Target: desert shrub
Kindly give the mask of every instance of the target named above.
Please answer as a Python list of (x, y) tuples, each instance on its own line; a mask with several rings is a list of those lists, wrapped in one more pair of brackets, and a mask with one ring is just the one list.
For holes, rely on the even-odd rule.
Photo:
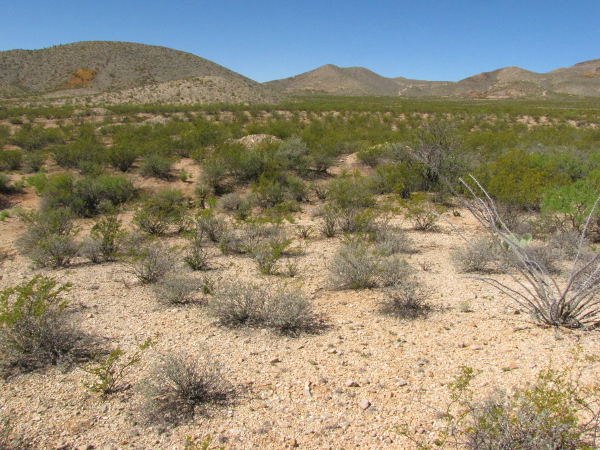
[(326, 205), (320, 212), (321, 218), (319, 222), (317, 227), (320, 232), (326, 237), (332, 238), (338, 233), (339, 229), (339, 215), (337, 210), (330, 205)]
[(206, 235), (209, 240), (214, 243), (219, 243), (222, 239), (223, 234), (227, 227), (225, 221), (221, 218), (215, 216), (209, 209), (208, 213), (199, 215), (196, 219), (195, 225), (198, 231)]
[(158, 282), (174, 269), (175, 257), (175, 249), (167, 247), (155, 241), (145, 242), (134, 241), (130, 244), (127, 257), (127, 263), (130, 271), (142, 284), (150, 284)]
[(375, 214), (373, 210), (353, 207), (348, 207), (343, 209), (339, 208), (337, 210), (337, 223), (341, 232), (346, 233), (368, 233), (372, 232), (375, 226)]
[(80, 250), (80, 254), (95, 263), (100, 263), (104, 261), (114, 261), (118, 259), (124, 250), (127, 235), (126, 231), (122, 228), (122, 222), (115, 216), (107, 216), (98, 220), (92, 227), (89, 235), (83, 242)]
[(261, 286), (236, 281), (223, 284), (216, 291), (213, 298), (209, 303), (209, 311), (224, 325), (233, 327), (242, 326), (270, 328), (280, 333), (292, 333), (313, 327), (315, 319), (311, 304), (300, 290), (287, 290), (273, 285)]
[(342, 174), (330, 182), (327, 198), (333, 205), (343, 210), (350, 208), (367, 208), (375, 205), (375, 199), (367, 179), (358, 173), (352, 174)]
[(146, 156), (140, 166), (140, 173), (145, 177), (152, 177), (165, 180), (169, 180), (171, 177), (172, 163), (173, 163), (171, 158), (154, 153)]
[(218, 204), (221, 209), (228, 212), (233, 213), (238, 220), (246, 220), (251, 213), (251, 205), (249, 201), (245, 198), (241, 196), (237, 193), (231, 193), (227, 194), (220, 198)]
[(106, 156), (109, 163), (115, 168), (123, 172), (129, 171), (137, 160), (139, 156), (138, 151), (130, 145), (120, 145), (116, 144), (106, 149)]
[(309, 165), (310, 165), (309, 152), (307, 145), (298, 137), (292, 137), (281, 142), (279, 145), (275, 154), (275, 158), (285, 170), (293, 170), (301, 173), (307, 170)]
[(76, 168), (83, 172), (89, 173), (105, 163), (106, 157), (104, 150), (104, 144), (100, 143), (92, 130), (81, 126), (80, 134), (73, 142), (52, 148), (52, 153), (57, 164), (66, 169), (72, 168)]
[(414, 245), (413, 241), (403, 229), (399, 227), (393, 226), (386, 222), (379, 222), (372, 225), (370, 229), (370, 239), (376, 246), (376, 251), (382, 255), (391, 255), (399, 253), (404, 253), (406, 254), (415, 253)]
[(583, 180), (583, 179), (571, 184), (555, 188), (546, 193), (542, 201), (541, 206), (542, 212), (558, 215), (564, 225), (562, 228), (566, 230), (574, 230), (580, 234), (599, 194), (598, 184), (597, 180)]
[(52, 210), (26, 213), (20, 215), (27, 228), (17, 241), (21, 251), (39, 265), (45, 267), (64, 267), (70, 264), (71, 260), (77, 255), (79, 247), (74, 238), (78, 231), (74, 226), (73, 217), (70, 211), (64, 207)]
[(93, 392), (98, 392), (104, 395), (108, 395), (127, 390), (131, 385), (126, 380), (133, 367), (140, 362), (143, 353), (152, 343), (149, 337), (144, 343), (138, 346), (138, 350), (130, 354), (118, 347), (105, 355), (93, 355), (93, 361), (80, 367), (85, 372), (96, 377), (92, 382), (84, 382), (84, 386)]
[(527, 240), (520, 239), (505, 226), (490, 197), (477, 181), (472, 177), (471, 182), (476, 184), (477, 191), (464, 183), (472, 196), (472, 201), (463, 200), (464, 204), (476, 218), (479, 223), (493, 239), (499, 240), (511, 255), (507, 260), (514, 274), (509, 272), (516, 286), (509, 286), (503, 282), (491, 277), (480, 277), (476, 278), (497, 288), (531, 314), (535, 321), (550, 326), (575, 328), (580, 327), (594, 328), (600, 324), (600, 306), (597, 299), (597, 295), (600, 288), (600, 271), (598, 267), (600, 253), (595, 252), (591, 254), (583, 251), (587, 230), (592, 219), (596, 206), (592, 208), (580, 237), (577, 254), (573, 260), (567, 278), (563, 280), (553, 275), (546, 262), (537, 260), (535, 254), (528, 250)]
[(249, 250), (258, 265), (259, 270), (262, 274), (269, 275), (277, 273), (277, 264), (291, 244), (291, 240), (280, 237), (265, 240), (256, 245), (252, 246)]
[(134, 186), (128, 179), (123, 176), (113, 176), (106, 175), (97, 177), (85, 177), (76, 181), (72, 195), (71, 208), (75, 214), (86, 217), (90, 217), (102, 212), (108, 212), (118, 206), (125, 203), (135, 197), (136, 193)]
[(44, 153), (37, 151), (39, 152), (34, 152), (28, 153), (25, 157), (23, 161), (22, 169), (24, 173), (36, 173), (42, 168), (46, 161), (46, 156)]
[(232, 397), (234, 393), (233, 387), (225, 378), (223, 369), (208, 353), (204, 353), (200, 358), (195, 359), (180, 353), (164, 356), (162, 362), (145, 381), (143, 389), (146, 399), (142, 412), (148, 423), (177, 425), (190, 420), (199, 414), (206, 414), (210, 412), (210, 408), (226, 404)]
[(406, 218), (410, 220), (415, 230), (422, 231), (437, 231), (438, 229), (437, 223), (440, 219), (440, 215), (445, 211), (444, 207), (440, 205), (435, 205), (428, 200), (425, 195), (418, 195), (416, 194), (404, 202), (404, 205), (407, 209)]
[[(549, 236), (547, 240), (548, 245), (565, 258), (574, 259), (580, 250), (581, 234), (575, 231), (557, 231)], [(584, 239), (584, 245), (581, 250), (587, 253), (591, 253), (590, 243), (588, 239)]]
[(184, 203), (184, 198), (181, 191), (172, 189), (165, 189), (155, 193), (155, 195), (147, 200), (139, 207), (134, 216), (133, 221), (140, 230), (151, 235), (160, 236), (167, 232), (169, 228), (172, 224), (177, 224), (180, 230), (186, 214), (186, 207)]
[(480, 236), (468, 241), (465, 246), (453, 249), (450, 255), (453, 263), (459, 272), (468, 273), (481, 272), (479, 273), (496, 272), (500, 270), (499, 266), (504, 256), (503, 248), (499, 242), (492, 239), (488, 236)]
[(209, 270), (210, 268), (209, 259), (210, 261), (210, 256), (206, 249), (202, 248), (199, 242), (192, 241), (186, 249), (184, 257), (184, 261), (188, 267), (192, 270), (197, 271)]
[(330, 265), (330, 280), (334, 287), (345, 289), (360, 289), (389, 286), (400, 283), (410, 272), (410, 268), (406, 262), (394, 256), (390, 257), (385, 257), (377, 253), (371, 244), (363, 240), (354, 239), (347, 242), (338, 249)]
[(32, 126), (29, 124), (25, 124), (24, 126), (20, 127), (10, 139), (12, 143), (28, 151), (34, 151), (45, 147), (50, 144), (59, 144), (64, 142), (63, 132), (58, 128), (49, 128), (45, 129), (43, 125), (37, 126)]
[(0, 147), (0, 171), (12, 171), (20, 169), (23, 161), (23, 156), (20, 150), (2, 150)]
[(4, 173), (0, 173), (0, 193), (6, 193), (10, 191), (10, 181), (9, 177), (5, 174)]
[(196, 301), (196, 295), (201, 291), (202, 281), (194, 278), (179, 276), (167, 276), (153, 285), (153, 290), (158, 300), (162, 303), (170, 305), (180, 305), (190, 303)]
[(410, 320), (427, 317), (433, 308), (427, 301), (432, 292), (420, 282), (414, 278), (408, 278), (393, 285), (384, 292), (385, 296), (381, 303), (381, 311), (386, 314), (402, 319), (408, 319)]
[(271, 242), (277, 247), (276, 243), (284, 241), (283, 230), (279, 225), (260, 221), (243, 222), (240, 226), (228, 228), (222, 235), (219, 244), (219, 248), (224, 254), (239, 253), (253, 253), (254, 249), (257, 249), (267, 242)]
[(469, 449), (529, 449), (533, 450), (554, 449), (596, 449), (597, 425), (600, 414), (597, 389), (580, 386), (570, 375), (569, 370), (563, 372), (547, 369), (540, 372), (535, 382), (528, 386), (516, 388), (510, 396), (499, 389), (480, 402), (474, 401), (470, 383), (475, 376), (473, 369), (462, 366), (462, 374), (450, 385), (452, 402), (441, 416), (445, 419), (447, 427), (437, 445), (451, 444)]
[(205, 209), (208, 198), (214, 194), (214, 189), (212, 185), (205, 179), (207, 177), (201, 177), (197, 182), (194, 189), (194, 193), (197, 197), (201, 208)]
[(0, 354), (2, 358), (2, 364), (29, 369), (48, 364), (56, 364), (68, 356), (75, 348), (82, 336), (70, 318), (67, 310), (68, 302), (63, 298), (63, 294), (69, 291), (71, 285), (67, 283), (60, 285), (51, 278), (38, 275), (33, 278), (18, 285), (6, 288), (0, 292)]

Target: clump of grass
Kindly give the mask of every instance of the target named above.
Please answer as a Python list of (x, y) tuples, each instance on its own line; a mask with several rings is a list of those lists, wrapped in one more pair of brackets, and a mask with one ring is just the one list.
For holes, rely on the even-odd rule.
[(197, 415), (207, 415), (212, 408), (227, 404), (232, 398), (234, 394), (233, 386), (226, 380), (223, 369), (207, 352), (198, 358), (193, 358), (181, 353), (177, 353), (164, 357), (162, 362), (144, 383), (143, 390), (146, 400), (142, 409), (142, 413), (146, 421), (153, 424), (160, 424), (177, 425), (191, 420)]
[(176, 257), (174, 248), (170, 248), (156, 241), (144, 242), (140, 240), (134, 239), (129, 245), (128, 255), (126, 260), (130, 271), (141, 283), (146, 284), (155, 283), (164, 278), (167, 274), (173, 270)]
[(420, 282), (413, 278), (396, 284), (392, 286), (385, 291), (385, 296), (381, 304), (381, 311), (385, 314), (391, 315), (401, 319), (406, 319), (410, 320), (427, 317), (432, 310), (432, 306), (427, 301), (432, 292)]
[(202, 281), (194, 278), (179, 276), (167, 276), (153, 285), (153, 289), (158, 300), (162, 303), (173, 305), (181, 305), (191, 303), (197, 300), (197, 295), (202, 291)]
[(314, 326), (316, 318), (312, 310), (312, 306), (302, 291), (285, 289), (272, 285), (263, 286), (237, 282), (223, 283), (215, 293), (214, 297), (209, 303), (209, 310), (224, 325), (234, 327), (241, 326), (269, 328), (281, 333), (293, 333), (308, 329)]

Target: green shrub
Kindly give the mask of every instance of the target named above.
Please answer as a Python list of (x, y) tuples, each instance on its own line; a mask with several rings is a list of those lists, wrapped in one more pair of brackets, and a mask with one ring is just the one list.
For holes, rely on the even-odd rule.
[(177, 353), (164, 357), (161, 365), (155, 369), (149, 378), (145, 380), (143, 391), (146, 399), (143, 409), (143, 415), (148, 423), (176, 425), (191, 420), (198, 414), (206, 414), (213, 407), (227, 404), (234, 393), (233, 386), (226, 380), (223, 369), (206, 351), (200, 358), (196, 359), (183, 354)]
[(278, 261), (282, 258), (284, 254), (289, 247), (292, 241), (290, 239), (280, 238), (271, 238), (251, 247), (249, 251), (257, 262), (260, 273), (266, 275), (278, 274), (277, 265)]
[(488, 236), (481, 236), (475, 239), (470, 239), (465, 246), (455, 248), (450, 254), (453, 263), (459, 272), (468, 273), (491, 273), (501, 271), (501, 267), (505, 253), (499, 242), (495, 241)]
[(596, 449), (597, 427), (600, 414), (597, 388), (586, 388), (570, 377), (570, 371), (559, 372), (551, 369), (542, 370), (533, 384), (515, 389), (511, 396), (499, 390), (480, 402), (474, 402), (470, 384), (475, 375), (473, 369), (463, 366), (461, 375), (450, 385), (452, 402), (443, 416), (447, 424), (446, 431), (437, 445), (452, 444), (469, 449), (494, 449), (498, 448), (539, 450), (546, 449)]
[(83, 242), (80, 250), (80, 254), (95, 263), (100, 263), (104, 261), (115, 261), (121, 256), (125, 248), (127, 233), (122, 227), (122, 222), (115, 216), (107, 216), (98, 220), (92, 227), (89, 235)]
[(25, 223), (26, 229), (17, 242), (22, 252), (40, 266), (57, 268), (68, 266), (73, 258), (77, 255), (79, 247), (74, 238), (78, 231), (74, 226), (73, 217), (70, 210), (63, 208), (38, 212), (23, 213), (20, 217)]
[(173, 162), (171, 158), (156, 154), (149, 154), (144, 159), (140, 167), (140, 173), (145, 177), (152, 177), (169, 181), (172, 176), (171, 174)]
[(0, 292), (0, 350), (4, 364), (29, 369), (48, 364), (56, 364), (68, 356), (82, 338), (82, 334), (78, 331), (69, 317), (67, 309), (68, 303), (62, 295), (70, 290), (71, 285), (66, 283), (59, 286), (56, 280), (38, 275), (33, 278), (18, 285), (6, 288)]
[(2, 150), (0, 146), (0, 171), (13, 171), (18, 170), (22, 167), (23, 157), (21, 151), (17, 150)]
[(186, 252), (184, 256), (184, 261), (191, 270), (198, 271), (210, 270), (210, 263), (209, 265), (210, 256), (208, 252), (203, 248), (201, 246), (199, 242), (192, 241), (190, 245), (187, 247)]
[(137, 160), (139, 156), (138, 151), (133, 147), (129, 145), (120, 145), (116, 144), (107, 148), (106, 155), (108, 162), (115, 168), (123, 172), (129, 171)]
[(336, 207), (342, 210), (350, 208), (367, 208), (375, 205), (375, 199), (369, 183), (367, 179), (358, 173), (352, 174), (342, 174), (329, 183), (329, 189), (327, 197), (330, 202)]
[(71, 208), (75, 214), (86, 217), (90, 217), (103, 212), (111, 212), (116, 207), (129, 201), (135, 197), (136, 191), (133, 185), (128, 179), (123, 176), (112, 176), (106, 175), (98, 177), (85, 177), (78, 180), (75, 184), (71, 204)]
[(167, 232), (170, 226), (175, 223), (181, 231), (186, 214), (187, 209), (181, 191), (172, 189), (164, 189), (155, 193), (154, 196), (145, 201), (136, 212), (133, 220), (140, 230), (149, 234), (159, 236)]

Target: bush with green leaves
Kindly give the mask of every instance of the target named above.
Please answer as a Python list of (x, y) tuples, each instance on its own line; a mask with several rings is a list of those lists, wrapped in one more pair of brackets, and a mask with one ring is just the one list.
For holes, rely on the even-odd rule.
[(127, 353), (119, 347), (113, 350), (106, 355), (93, 355), (93, 361), (80, 367), (83, 371), (94, 376), (94, 380), (90, 382), (84, 382), (84, 386), (94, 392), (98, 392), (104, 395), (108, 395), (123, 391), (129, 388), (130, 384), (125, 381), (134, 366), (140, 362), (143, 352), (153, 343), (149, 337), (143, 344), (139, 345), (137, 350), (131, 354)]
[(133, 219), (139, 230), (155, 236), (159, 236), (165, 234), (169, 229), (171, 225), (178, 225), (178, 231), (185, 227), (184, 224), (186, 217), (187, 209), (184, 198), (181, 191), (173, 189), (164, 189), (157, 192), (143, 203), (138, 209)]
[(119, 170), (122, 172), (128, 172), (133, 166), (139, 157), (139, 152), (133, 145), (122, 145), (116, 144), (106, 149), (106, 156), (108, 161), (114, 168)]
[(142, 414), (147, 422), (153, 424), (165, 424), (174, 426), (190, 421), (197, 415), (207, 414), (211, 408), (222, 406), (227, 404), (233, 396), (235, 391), (231, 383), (227, 381), (222, 367), (208, 352), (204, 352), (200, 357), (196, 358), (180, 353), (171, 354), (162, 358), (162, 362), (144, 382), (142, 389), (146, 399), (142, 409)]
[(414, 230), (423, 231), (437, 231), (438, 229), (437, 223), (445, 209), (442, 205), (437, 205), (428, 200), (427, 196), (424, 194), (414, 194), (410, 199), (406, 199), (403, 203), (407, 210), (406, 217), (412, 222)]
[(375, 198), (368, 179), (356, 172), (351, 174), (344, 173), (332, 180), (329, 184), (327, 198), (332, 205), (342, 210), (350, 208), (366, 208), (374, 206), (375, 202)]
[(211, 314), (219, 319), (222, 324), (232, 327), (240, 326), (269, 328), (281, 333), (297, 333), (315, 326), (316, 317), (312, 310), (312, 305), (302, 291), (286, 289), (275, 285), (259, 285), (242, 282), (237, 280), (224, 283), (219, 286), (209, 302), (208, 307)]
[(122, 228), (122, 222), (115, 215), (110, 215), (101, 218), (93, 225), (88, 236), (82, 243), (80, 251), (81, 256), (88, 258), (92, 262), (97, 264), (106, 261), (115, 261), (121, 257), (125, 249), (127, 234), (126, 230)]
[(68, 283), (60, 284), (52, 278), (37, 275), (30, 280), (0, 291), (0, 353), (2, 364), (8, 367), (18, 367), (26, 370), (49, 364), (56, 364), (68, 357), (75, 349), (83, 335), (76, 327), (67, 310), (68, 302), (64, 297), (72, 285)]
[(528, 386), (516, 388), (512, 394), (497, 390), (482, 401), (475, 401), (470, 384), (476, 375), (474, 369), (462, 366), (460, 375), (450, 385), (452, 401), (440, 416), (446, 421), (446, 428), (435, 444), (439, 446), (451, 445), (461, 448), (477, 450), (482, 449), (529, 449), (533, 450), (554, 449), (597, 449), (598, 425), (600, 418), (599, 392), (597, 387), (586, 387), (579, 384), (570, 370), (562, 371), (547, 369), (541, 371), (534, 382)]
[(73, 258), (78, 254), (79, 247), (74, 238), (79, 230), (75, 228), (74, 219), (70, 210), (63, 208), (54, 209), (38, 212), (23, 213), (19, 216), (25, 223), (26, 228), (22, 235), (18, 238), (17, 243), (22, 253), (28, 256), (37, 264), (43, 267), (52, 267), (56, 268), (68, 266)]
[(23, 156), (20, 150), (2, 150), (0, 146), (0, 171), (13, 171), (18, 170), (21, 168), (23, 161)]
[(249, 250), (252, 256), (257, 262), (260, 273), (266, 275), (278, 274), (278, 263), (285, 253), (290, 251), (289, 247), (292, 243), (292, 239), (286, 239), (282, 237), (273, 238), (267, 239), (249, 248)]
[(171, 172), (173, 162), (171, 158), (157, 153), (153, 153), (146, 156), (142, 162), (140, 168), (140, 173), (145, 177), (151, 177), (166, 180), (170, 180), (172, 176)]

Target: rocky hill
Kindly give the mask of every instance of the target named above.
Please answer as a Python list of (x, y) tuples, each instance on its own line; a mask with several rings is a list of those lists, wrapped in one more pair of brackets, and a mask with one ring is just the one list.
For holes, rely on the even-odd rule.
[[(53, 98), (104, 95), (97, 101), (111, 99), (114, 103), (132, 99), (131, 93), (136, 102), (147, 102), (160, 101), (172, 103), (185, 102), (214, 102), (218, 101), (247, 102), (272, 102), (276, 97), (270, 89), (245, 77), (208, 60), (188, 53), (163, 47), (123, 42), (89, 41), (56, 46), (38, 50), (13, 50), (0, 52), (0, 97), (42, 96)], [(179, 93), (168, 84), (178, 80), (186, 80), (181, 82), (184, 93)]]
[(544, 74), (532, 72), (518, 67), (508, 67), (478, 74), (456, 82), (444, 82), (406, 79), (402, 77), (390, 78), (384, 77), (361, 67), (342, 68), (332, 65), (326, 65), (311, 71), (285, 79), (270, 81), (265, 84), (286, 93), (320, 93), (342, 95), (388, 95), (412, 97), (431, 96), (486, 98), (507, 98), (568, 95), (595, 97), (600, 97), (600, 60), (592, 60), (577, 64), (569, 68), (557, 69)]

